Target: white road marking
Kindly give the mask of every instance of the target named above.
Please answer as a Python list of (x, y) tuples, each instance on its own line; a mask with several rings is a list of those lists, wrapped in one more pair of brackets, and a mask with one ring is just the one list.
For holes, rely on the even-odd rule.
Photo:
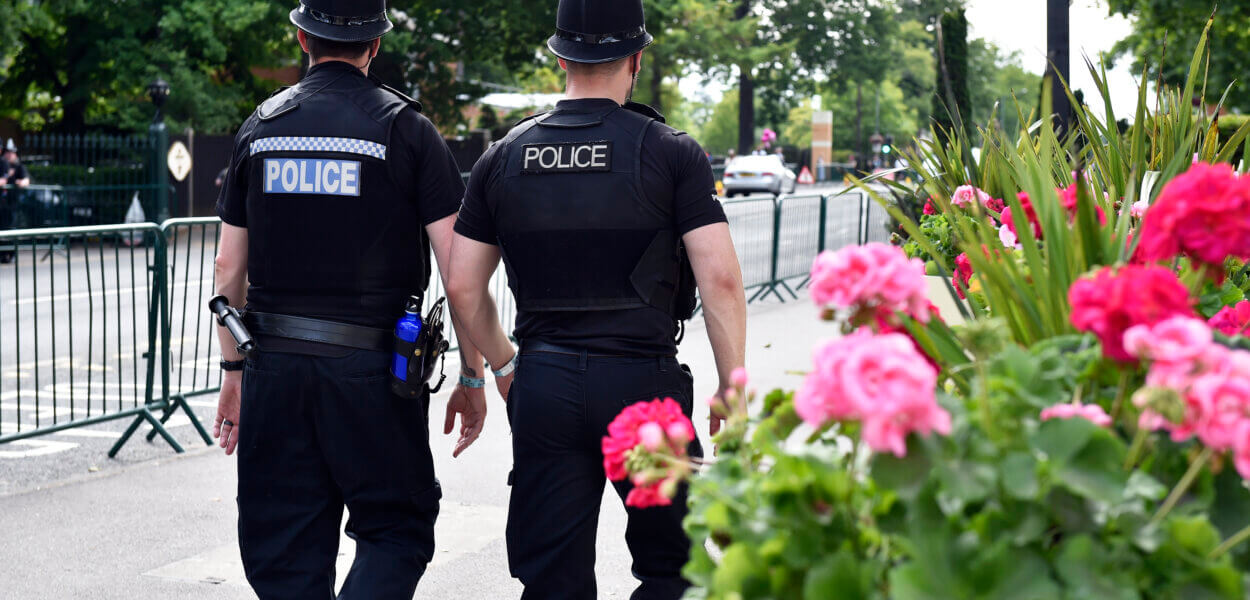
[(31, 447), (31, 450), (0, 450), (0, 459), (13, 459), (34, 457), (58, 453), (73, 449), (80, 445), (76, 443), (46, 440), (18, 440), (9, 443), (9, 445)]

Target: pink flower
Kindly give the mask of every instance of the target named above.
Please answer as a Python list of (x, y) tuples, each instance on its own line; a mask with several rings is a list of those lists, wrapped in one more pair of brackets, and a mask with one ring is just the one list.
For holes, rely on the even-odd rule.
[[(1042, 239), (1042, 232), (1039, 218), (1026, 192), (1018, 192), (1018, 199), (1030, 225), (1035, 239)], [(1002, 212), (1000, 218), (1001, 221), (1017, 239), (1021, 238), (1011, 207), (1007, 206)]]
[(1241, 423), (1239, 433), (1237, 437), (1238, 441), (1234, 453), (1234, 463), (1238, 471), (1244, 479), (1250, 479), (1250, 420), (1246, 420)]
[(1143, 198), (1133, 203), (1130, 209), (1130, 216), (1140, 219), (1140, 218), (1144, 217), (1149, 206), (1148, 200)]
[(1187, 404), (1193, 403), (1196, 409), (1195, 432), (1202, 443), (1218, 451), (1232, 449), (1236, 444), (1242, 423), (1250, 419), (1250, 377), (1240, 374), (1217, 372), (1201, 376), (1195, 379), (1186, 398)]
[(1167, 183), (1143, 220), (1140, 248), (1144, 259), (1151, 262), (1169, 260), (1182, 252), (1197, 262), (1217, 269), (1217, 280), (1222, 278), (1224, 260), (1229, 257), (1250, 258), (1250, 180), (1239, 179), (1229, 164), (1212, 165), (1197, 162), (1186, 172)]
[(1124, 348), (1129, 354), (1138, 358), (1175, 363), (1190, 362), (1200, 357), (1212, 343), (1211, 327), (1197, 318), (1177, 316), (1169, 318), (1152, 325), (1141, 324), (1131, 327), (1124, 333)]
[(636, 486), (631, 489), (626, 498), (626, 506), (636, 508), (647, 508), (657, 506), (668, 506), (672, 504), (671, 498), (664, 495), (660, 490), (659, 484), (648, 486)]
[(655, 452), (664, 441), (665, 435), (665, 431), (657, 422), (647, 422), (638, 427), (638, 437), (641, 444), (649, 451)]
[(1088, 420), (1097, 426), (1105, 428), (1111, 426), (1112, 420), (1100, 405), (1094, 404), (1084, 404), (1078, 402), (1057, 404), (1042, 410), (1040, 416), (1042, 420), (1081, 418)]
[(665, 431), (665, 433), (671, 442), (677, 446), (683, 447), (693, 439), (691, 428), (687, 422), (676, 421), (669, 424)]
[(987, 193), (972, 185), (965, 185), (957, 188), (953, 193), (951, 197), (951, 204), (961, 207), (971, 203), (983, 205), (991, 199)]
[(745, 388), (748, 383), (748, 373), (744, 367), (736, 367), (731, 373), (731, 379), (732, 385), (738, 388)]
[(1069, 290), (1069, 301), (1072, 307), (1070, 318), (1076, 330), (1094, 332), (1101, 341), (1104, 355), (1119, 361), (1133, 361), (1134, 357), (1124, 347), (1124, 333), (1135, 325), (1151, 325), (1174, 316), (1193, 317), (1194, 313), (1188, 292), (1173, 272), (1166, 268), (1129, 265), (1116, 270), (1106, 266), (1091, 277), (1083, 278), (1075, 282)]
[(926, 199), (923, 209), (923, 215), (934, 215), (939, 214), (933, 203), (931, 198)]
[(1234, 305), (1225, 307), (1209, 320), (1208, 324), (1214, 329), (1228, 336), (1244, 335), (1250, 323), (1250, 301), (1242, 301)]
[(955, 258), (956, 268), (955, 277), (958, 284), (955, 288), (958, 297), (962, 299), (966, 298), (965, 292), (968, 288), (973, 271), (970, 261), (966, 253), (962, 253)]
[[(1018, 238), (1010, 226), (1004, 224), (999, 229), (999, 238), (1004, 247), (1009, 248), (1015, 248), (1018, 244)], [(1008, 214), (1005, 210), (1003, 214)]]
[(814, 356), (815, 368), (795, 395), (796, 412), (806, 422), (818, 428), (830, 420), (863, 420), (862, 438), (876, 452), (888, 451), (902, 457), (906, 454), (906, 436), (912, 432), (927, 434), (935, 431), (944, 435), (950, 432), (950, 415), (937, 404), (935, 396), (937, 372), (915, 348), (910, 338), (901, 334), (873, 335), (868, 329), (860, 329), (848, 336), (824, 342), (818, 347)]
[[(680, 405), (670, 397), (646, 402), (639, 402), (625, 408), (608, 426), (608, 435), (602, 438), (601, 446), (604, 456), (604, 469), (609, 480), (616, 481), (623, 480), (631, 474), (626, 466), (629, 454), (640, 446), (649, 450), (648, 443), (653, 442), (656, 434), (669, 437), (668, 445), (674, 455), (680, 457), (686, 455), (685, 443), (676, 443), (669, 431), (676, 427), (686, 432), (686, 440), (694, 439), (694, 427), (682, 411)], [(655, 444), (656, 450), (662, 445), (662, 441)]]
[(1001, 214), (1007, 204), (1001, 199), (993, 198), (986, 201), (984, 206), (989, 211), (996, 214)]
[(812, 266), (810, 287), (813, 300), (822, 307), (829, 306), (842, 309), (871, 310), (882, 308), (906, 313), (924, 323), (929, 319), (926, 281), (923, 260), (908, 258), (900, 248), (880, 243), (870, 243), (865, 245), (848, 247), (835, 252), (831, 251), (821, 252)]

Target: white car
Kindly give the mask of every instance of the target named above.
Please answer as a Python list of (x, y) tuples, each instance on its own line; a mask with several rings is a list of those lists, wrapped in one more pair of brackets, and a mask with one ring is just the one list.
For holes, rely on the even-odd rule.
[(794, 172), (786, 168), (779, 156), (773, 155), (750, 155), (736, 158), (727, 166), (723, 178), (724, 191), (727, 197), (755, 192), (771, 193), (775, 196), (785, 193), (794, 193), (797, 185), (797, 178)]

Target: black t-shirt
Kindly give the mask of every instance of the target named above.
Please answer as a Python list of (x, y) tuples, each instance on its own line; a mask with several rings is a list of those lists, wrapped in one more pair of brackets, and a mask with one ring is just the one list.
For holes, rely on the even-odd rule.
[[(606, 311), (517, 312), (515, 336), (521, 340), (536, 340), (579, 348), (598, 353), (649, 356), (673, 355), (676, 351), (674, 321), (663, 310), (648, 308)], [(681, 235), (704, 226), (727, 221), (723, 208), (717, 199), (713, 174), (705, 153), (699, 144), (689, 136), (666, 127), (652, 127), (644, 140), (641, 158), (643, 192), (663, 205), (671, 205), (675, 230)], [(488, 207), (487, 198), (499, 192), (504, 155), (495, 144), (474, 166), (455, 229), (460, 234), (483, 243), (498, 245), (497, 225)], [(567, 112), (596, 112), (616, 103), (609, 99), (561, 100), (556, 109)]]
[(29, 174), (24, 164), (20, 162), (10, 162), (0, 157), (0, 179), (6, 179), (5, 183), (11, 185), (15, 185), (18, 180), (29, 178)]

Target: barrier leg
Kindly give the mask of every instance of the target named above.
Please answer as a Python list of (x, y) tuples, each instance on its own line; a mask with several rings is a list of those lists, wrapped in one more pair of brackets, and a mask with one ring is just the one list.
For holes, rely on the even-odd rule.
[(177, 404), (180, 406), (203, 441), (209, 446), (213, 445), (212, 439), (196, 415), (187, 402), (185, 396), (180, 395), (175, 397)]
[[(779, 286), (789, 293), (792, 299), (797, 300), (799, 296), (786, 284), (784, 280), (782, 280), (775, 283), (774, 286), (774, 293), (777, 285)], [(778, 297), (780, 298), (783, 303), (787, 301), (777, 292)]]
[(177, 441), (170, 435), (168, 431), (152, 412), (149, 408), (144, 408), (122, 435), (122, 436), (108, 452), (108, 458), (114, 458), (116, 455), (134, 433), (143, 421), (147, 421), (175, 451), (177, 453), (184, 453), (185, 451)]
[[(160, 423), (165, 424), (173, 414), (176, 408), (175, 404), (171, 403), (162, 410), (162, 413), (159, 419)], [(157, 434), (157, 431), (154, 429), (149, 431), (145, 438), (147, 442), (152, 442)]]

